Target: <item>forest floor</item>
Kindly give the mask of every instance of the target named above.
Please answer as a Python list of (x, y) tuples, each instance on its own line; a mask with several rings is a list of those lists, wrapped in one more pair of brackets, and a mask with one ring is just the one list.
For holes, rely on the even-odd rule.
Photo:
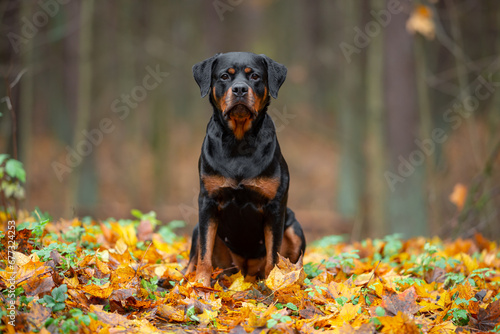
[(242, 333), (248, 332), (307, 333), (500, 333), (500, 249), (497, 244), (479, 235), (467, 240), (443, 241), (437, 238), (427, 239), (422, 237), (403, 240), (396, 236), (347, 244), (338, 236), (326, 237), (309, 245), (302, 262), (296, 265), (282, 258), (266, 280), (249, 283), (240, 273), (227, 277), (214, 273), (212, 288), (205, 288), (195, 281), (192, 274), (185, 276), (182, 271), (188, 261), (189, 239), (176, 235), (175, 231), (182, 223), (177, 221), (161, 226), (154, 213), (144, 214), (134, 210), (135, 220), (109, 220), (98, 222), (91, 219), (54, 221), (44, 215), (21, 215), (14, 221), (1, 212), (1, 254), (0, 287), (3, 292), (0, 307), (0, 333), (92, 333), (219, 332)]

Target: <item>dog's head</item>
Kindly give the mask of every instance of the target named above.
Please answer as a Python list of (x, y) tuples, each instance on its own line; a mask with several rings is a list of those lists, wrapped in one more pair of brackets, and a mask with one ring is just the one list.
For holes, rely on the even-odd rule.
[(246, 131), (251, 127), (252, 123), (265, 109), (269, 103), (269, 95), (276, 99), (280, 87), (285, 80), (287, 71), (286, 67), (274, 61), (267, 56), (244, 52), (232, 52), (223, 54), (218, 54), (193, 66), (194, 77), (200, 88), (202, 98), (210, 93), (210, 100), (227, 124), (233, 131), (237, 139), (241, 139)]

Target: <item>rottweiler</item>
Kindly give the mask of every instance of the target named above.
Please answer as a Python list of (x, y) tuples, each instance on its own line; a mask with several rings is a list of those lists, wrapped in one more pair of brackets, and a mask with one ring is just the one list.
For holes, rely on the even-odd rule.
[(209, 286), (213, 267), (224, 269), (228, 273), (241, 271), (243, 275), (258, 278), (266, 278), (278, 260), (278, 253), (296, 263), (305, 250), (306, 243), (303, 231), (292, 210), (287, 207), (289, 180), (288, 166), (280, 150), (273, 121), (266, 111), (270, 103), (270, 96), (277, 98), (279, 89), (285, 80), (287, 68), (264, 55), (245, 52), (230, 52), (217, 54), (193, 66), (193, 75), (200, 88), (202, 98), (208, 94), (213, 110), (213, 114), (208, 124), (198, 164), (200, 185), (199, 203), (199, 221), (193, 232), (187, 274), (196, 270), (196, 280), (202, 280), (204, 286)]

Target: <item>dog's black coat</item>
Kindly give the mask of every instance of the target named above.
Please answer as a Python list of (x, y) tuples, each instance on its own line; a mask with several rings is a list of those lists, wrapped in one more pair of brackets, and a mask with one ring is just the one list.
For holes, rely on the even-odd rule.
[(296, 262), (305, 249), (305, 238), (301, 227), (292, 211), (287, 208), (289, 181), (289, 171), (277, 140), (274, 123), (266, 111), (270, 101), (269, 95), (275, 98), (286, 76), (286, 68), (264, 55), (240, 52), (218, 54), (193, 66), (193, 74), (200, 87), (202, 97), (210, 94), (210, 102), (213, 108), (213, 114), (208, 124), (199, 162), (200, 183), (199, 206), (199, 222), (193, 232), (188, 272), (194, 271), (196, 264), (197, 278), (203, 279), (205, 286), (209, 284), (212, 265), (222, 268), (237, 268), (245, 274), (266, 277), (278, 259), (278, 252)]

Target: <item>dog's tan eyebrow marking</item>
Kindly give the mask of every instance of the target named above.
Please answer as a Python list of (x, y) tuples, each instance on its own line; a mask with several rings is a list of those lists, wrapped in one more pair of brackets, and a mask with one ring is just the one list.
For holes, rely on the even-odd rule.
[(235, 69), (233, 68), (229, 68), (228, 71), (229, 74), (235, 74)]
[(247, 66), (244, 70), (244, 72), (248, 74), (249, 73), (253, 70), (252, 69), (248, 67)]

